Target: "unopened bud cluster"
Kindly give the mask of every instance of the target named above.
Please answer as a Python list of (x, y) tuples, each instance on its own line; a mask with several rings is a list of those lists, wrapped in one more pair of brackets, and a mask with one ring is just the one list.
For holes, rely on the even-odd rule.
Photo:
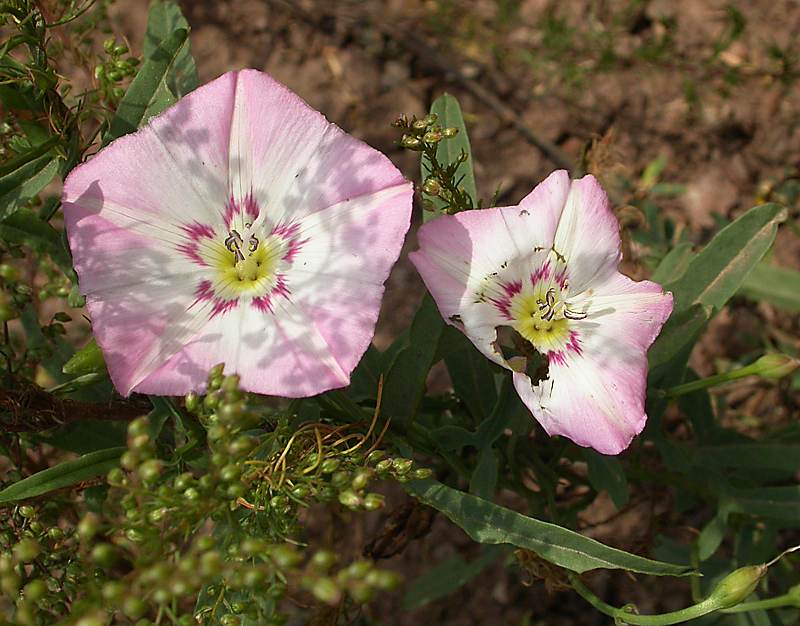
[(474, 200), (460, 185), (464, 174), (458, 170), (468, 159), (467, 153), (463, 151), (451, 162), (442, 162), (444, 152), (438, 149), (441, 142), (456, 137), (459, 131), (457, 127), (444, 127), (438, 123), (438, 115), (431, 113), (420, 119), (402, 115), (395, 120), (392, 125), (403, 133), (398, 143), (401, 147), (421, 153), (422, 163), (428, 174), (423, 182), (421, 189), (424, 195), (423, 205), (426, 210), (439, 209), (450, 214), (475, 208)]

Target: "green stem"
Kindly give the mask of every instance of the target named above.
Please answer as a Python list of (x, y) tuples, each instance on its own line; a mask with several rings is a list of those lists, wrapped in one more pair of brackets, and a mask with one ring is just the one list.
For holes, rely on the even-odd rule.
[(713, 612), (721, 608), (718, 601), (709, 598), (696, 604), (681, 610), (655, 615), (639, 615), (628, 611), (623, 608), (617, 608), (607, 604), (600, 599), (587, 587), (581, 581), (577, 574), (570, 572), (568, 576), (573, 588), (588, 602), (599, 611), (625, 624), (648, 626), (666, 626), (685, 622)]
[(761, 600), (743, 603), (728, 609), (722, 611), (726, 613), (736, 613), (760, 610), (773, 609), (788, 606), (798, 606), (792, 594), (787, 593), (783, 595)]
[(672, 398), (708, 388), (724, 383), (746, 377), (757, 373), (757, 368), (754, 367), (755, 363), (742, 368), (719, 374), (673, 387), (667, 390), (665, 394), (667, 398)]

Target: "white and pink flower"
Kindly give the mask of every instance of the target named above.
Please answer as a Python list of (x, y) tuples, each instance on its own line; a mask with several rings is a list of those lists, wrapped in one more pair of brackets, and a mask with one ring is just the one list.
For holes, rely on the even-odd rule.
[(344, 133), (286, 88), (259, 71), (230, 72), (191, 93), (134, 134), (120, 138), (71, 173), (64, 185), (63, 205), (69, 239), (82, 290), (114, 384), (121, 393), (181, 394), (202, 388), (209, 369), (219, 361), (240, 375), (244, 390), (290, 397), (306, 396), (349, 384), (349, 377), (372, 338), (386, 279), (397, 258), (410, 221), (412, 187), (384, 155)]
[[(648, 349), (672, 311), (672, 296), (649, 281), (635, 282), (617, 271), (621, 257), (618, 224), (604, 191), (591, 175), (571, 182), (567, 171), (555, 171), (516, 206), (469, 211), (434, 219), (419, 230), (420, 250), (410, 255), (446, 321), (462, 330), (482, 353), (496, 363), (512, 371), (516, 391), (549, 435), (561, 435), (606, 454), (616, 454), (625, 449), (646, 424), (645, 403)], [(546, 358), (547, 377), (533, 382), (526, 370), (534, 351)], [(498, 339), (498, 328), (512, 328), (516, 355), (506, 357)]]

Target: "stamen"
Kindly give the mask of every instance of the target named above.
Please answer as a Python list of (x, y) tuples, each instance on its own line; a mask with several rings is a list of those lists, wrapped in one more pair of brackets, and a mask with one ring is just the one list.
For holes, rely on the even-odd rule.
[(227, 249), (234, 254), (235, 261), (244, 261), (244, 256), (241, 249), (243, 242), (242, 238), (236, 230), (232, 230), (229, 235), (229, 237), (225, 239), (224, 243)]
[(588, 316), (588, 312), (577, 312), (573, 311), (566, 307), (564, 307), (563, 312), (564, 317), (568, 319), (575, 320), (580, 320), (584, 319)]

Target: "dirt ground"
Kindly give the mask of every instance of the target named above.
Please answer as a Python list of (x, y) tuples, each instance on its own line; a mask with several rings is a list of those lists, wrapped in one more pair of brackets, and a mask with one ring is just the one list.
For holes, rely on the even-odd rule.
[[(667, 159), (662, 180), (685, 185), (685, 193), (660, 201), (659, 207), (688, 229), (693, 240), (701, 243), (723, 218), (730, 218), (753, 205), (766, 188), (800, 173), (800, 44), (800, 3), (790, 0), (727, 1), (705, 0), (600, 1), (572, 0), (417, 0), (357, 1), (181, 0), (192, 29), (191, 40), (202, 83), (230, 69), (252, 67), (271, 73), (345, 130), (388, 154), (410, 179), (418, 179), (418, 160), (395, 146), (396, 133), (388, 125), (400, 113), (424, 115), (434, 97), (445, 91), (458, 95), (468, 123), (480, 192), (487, 200), (499, 189), (498, 204), (514, 204), (556, 166), (512, 122), (522, 123), (577, 162), (592, 139), (605, 138), (606, 150), (594, 169), (612, 188), (619, 176), (633, 181), (659, 156)], [(529, 577), (517, 568), (491, 567), (454, 595), (411, 613), (400, 611), (399, 596), (376, 603), (366, 611), (382, 624), (445, 624), (452, 626), (483, 624), (599, 625), (610, 622), (574, 596), (563, 593), (548, 594), (541, 583), (524, 586)], [(739, 329), (764, 322), (796, 328), (797, 321), (766, 306), (738, 305), (719, 317), (694, 356), (692, 365), (703, 374), (714, 372), (716, 360), (736, 355)], [(477, 547), (445, 520), (437, 519), (431, 532), (390, 562), (410, 580), (450, 555), (474, 558)], [(601, 574), (592, 583), (609, 604), (637, 602), (641, 610), (672, 610), (685, 603), (684, 585)], [(407, 324), (422, 295), (422, 285), (407, 262), (400, 261), (390, 280), (376, 342), (382, 348)], [(593, 534), (623, 548), (636, 548), (649, 515), (664, 516), (664, 526), (687, 524), (666, 511), (639, 511)], [(111, 11), (116, 26), (136, 50), (143, 38), (147, 0), (118, 0)], [(773, 256), (782, 265), (800, 269), (800, 239), (788, 229), (781, 229)], [(381, 516), (353, 529), (350, 544), (363, 545), (381, 524)], [(481, 88), (494, 93), (514, 116), (502, 118), (479, 96)], [(348, 520), (329, 520), (347, 528)]]

